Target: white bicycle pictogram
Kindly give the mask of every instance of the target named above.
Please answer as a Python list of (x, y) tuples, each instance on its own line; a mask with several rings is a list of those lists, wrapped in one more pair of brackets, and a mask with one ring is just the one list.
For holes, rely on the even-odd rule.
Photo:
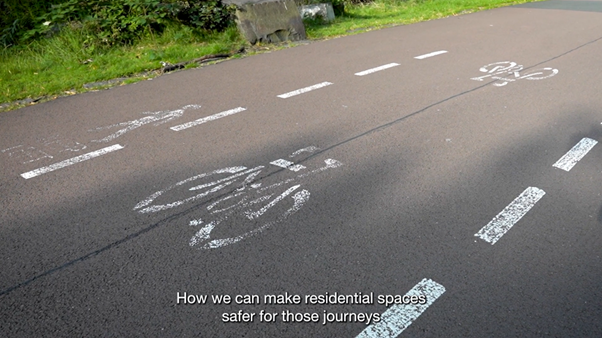
[(518, 65), (517, 63), (509, 61), (503, 61), (501, 62), (491, 63), (480, 68), (479, 70), (487, 74), (483, 76), (470, 78), (473, 80), (482, 81), (489, 77), (492, 79), (499, 80), (492, 84), (499, 87), (507, 85), (507, 84), (521, 79), (530, 80), (540, 80), (549, 78), (558, 74), (558, 69), (548, 67), (531, 70), (527, 70), (525, 75), (520, 73), (523, 69), (523, 65)]
[[(151, 195), (133, 208), (140, 213), (150, 213), (163, 211), (193, 202), (208, 203), (203, 209), (204, 216), (189, 221), (189, 225), (196, 228), (200, 227), (188, 242), (190, 246), (205, 249), (218, 248), (233, 244), (262, 232), (299, 211), (309, 200), (310, 192), (301, 188), (302, 180), (310, 176), (324, 171), (342, 166), (342, 162), (332, 159), (324, 159), (324, 166), (312, 170), (284, 159), (279, 159), (269, 164), (288, 169), (287, 172), (300, 172), (296, 176), (264, 186), (262, 182), (258, 182), (259, 175), (267, 167), (262, 165), (250, 168), (243, 166), (227, 167), (187, 178)], [(195, 196), (162, 204), (152, 204), (160, 197), (164, 198), (170, 192), (175, 192), (178, 188), (195, 192)], [(313, 146), (298, 150), (288, 157), (293, 158), (303, 153), (313, 153), (319, 149)], [(222, 234), (214, 238), (213, 233), (219, 225)]]

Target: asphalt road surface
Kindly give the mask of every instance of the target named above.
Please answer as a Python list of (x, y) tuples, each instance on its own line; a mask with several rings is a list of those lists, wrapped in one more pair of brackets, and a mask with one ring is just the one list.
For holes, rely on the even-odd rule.
[(602, 144), (602, 8), (602, 1), (548, 1), (486, 11), (344, 37), (170, 74), (145, 82), (63, 98), (0, 115), (0, 337), (579, 337), (602, 337)]

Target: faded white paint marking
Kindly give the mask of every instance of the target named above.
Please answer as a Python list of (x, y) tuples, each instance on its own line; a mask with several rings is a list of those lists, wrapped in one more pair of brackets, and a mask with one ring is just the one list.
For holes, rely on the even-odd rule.
[[(492, 85), (500, 87), (504, 86), (510, 82), (514, 82), (516, 79), (520, 79), (520, 75), (519, 72), (523, 70), (523, 65), (518, 65), (517, 63), (509, 61), (504, 61), (500, 62), (497, 62), (486, 65), (480, 68), (479, 71), (484, 72), (489, 74), (479, 77), (470, 78), (473, 80), (480, 81), (484, 81), (484, 78), (491, 77), (493, 79), (503, 81), (501, 82), (496, 82)], [(499, 76), (498, 75), (502, 74), (514, 75), (514, 79), (503, 78)]]
[[(261, 182), (257, 182), (259, 176), (265, 167), (261, 165), (251, 169), (243, 166), (226, 168), (191, 177), (154, 193), (136, 205), (134, 209), (141, 213), (148, 213), (166, 210), (208, 197), (206, 209), (208, 213), (201, 218), (195, 217), (188, 221), (189, 226), (197, 228), (195, 234), (190, 240), (189, 245), (202, 249), (208, 249), (217, 248), (232, 244), (259, 233), (280, 222), (300, 210), (309, 199), (310, 193), (306, 190), (299, 189), (302, 184), (297, 184), (277, 193), (269, 190), (322, 171), (341, 166), (341, 162), (331, 159), (326, 159), (323, 167), (312, 170), (305, 170), (303, 174), (296, 174), (296, 176), (265, 187)], [(177, 189), (179, 196), (183, 190), (194, 191), (202, 190), (196, 195), (176, 201), (171, 200), (158, 202), (159, 198), (165, 199), (169, 191)], [(272, 164), (294, 171), (307, 168), (287, 160), (279, 159)], [(311, 153), (320, 150), (313, 145), (293, 152), (292, 157), (306, 152)], [(248, 226), (249, 220), (261, 223), (253, 226), (255, 230), (250, 230)], [(217, 225), (226, 230), (228, 235), (221, 234), (219, 230), (215, 233)], [(278, 204), (283, 204), (289, 207), (273, 208)], [(219, 196), (210, 196), (222, 190)], [(241, 235), (232, 235), (233, 230), (239, 234), (245, 232)], [(289, 198), (292, 197), (293, 204), (291, 207)], [(221, 174), (230, 174), (223, 176), (214, 177)], [(227, 186), (229, 191), (222, 192)], [(212, 217), (208, 220), (205, 216)], [(237, 229), (243, 230), (238, 233)], [(197, 180), (202, 181), (195, 184)]]
[(46, 140), (42, 140), (43, 142), (41, 146), (44, 150), (29, 146), (27, 147), (20, 145), (5, 149), (0, 151), (1, 153), (5, 153), (10, 157), (15, 160), (21, 161), (21, 163), (26, 164), (45, 159), (51, 159), (53, 158), (52, 154), (67, 152), (80, 152), (88, 147), (78, 142), (60, 139), (56, 136)]
[(245, 212), (246, 217), (251, 220), (256, 218), (262, 215), (269, 209), (275, 205), (280, 201), (300, 187), (300, 185), (295, 185), (284, 192), (259, 210), (254, 212), (249, 211), (251, 210)]
[(422, 55), (414, 57), (416, 59), (423, 59), (435, 56), (446, 53), (448, 52), (443, 50), (442, 51), (438, 51)]
[(216, 181), (196, 186), (189, 189), (191, 191), (198, 190), (218, 184), (226, 181), (230, 181), (247, 174), (252, 172), (251, 177), (254, 177), (260, 173), (258, 170), (264, 167), (257, 167), (236, 174)]
[(56, 152), (60, 153), (69, 151), (70, 152), (78, 152), (83, 150), (87, 148), (87, 146), (76, 141), (62, 139), (58, 139), (58, 136), (55, 136), (44, 143), (43, 146), (47, 149)]
[[(260, 233), (272, 226), (282, 221), (302, 208), (305, 203), (309, 200), (310, 194), (307, 190), (301, 190), (292, 196), (294, 202), (292, 207), (275, 220), (268, 222), (262, 226), (253, 230), (238, 236), (224, 239), (215, 239), (208, 242), (199, 248), (201, 249), (210, 249), (217, 248), (236, 243), (244, 239)], [(228, 218), (235, 210), (232, 210), (229, 214), (208, 224), (201, 229), (190, 239), (189, 244), (191, 246), (195, 246), (210, 239), (210, 234), (215, 227), (217, 225)], [(236, 209), (239, 209), (247, 206), (249, 204), (245, 204)], [(259, 200), (264, 200), (265, 196), (258, 199)]]
[(185, 110), (189, 108), (198, 109), (202, 107), (199, 105), (186, 105), (180, 109), (169, 111), (148, 112), (142, 113), (151, 115), (136, 120), (115, 124), (103, 127), (99, 127), (88, 131), (98, 131), (118, 127), (126, 127), (102, 139), (91, 141), (94, 142), (108, 142), (132, 130), (147, 124), (153, 123), (157, 126), (182, 116)]
[(381, 315), (381, 321), (377, 323), (372, 324), (364, 329), (356, 338), (395, 338), (407, 328), (431, 305), (446, 291), (445, 287), (438, 283), (426, 278), (407, 292), (404, 298), (415, 296), (427, 299), (424, 304), (397, 304), (392, 306)]
[(296, 165), (292, 162), (283, 159), (280, 159), (270, 162), (270, 164), (296, 172), (305, 168), (305, 166), (301, 165)]
[(246, 108), (240, 107), (232, 109), (212, 115), (186, 123), (176, 126), (169, 128), (175, 131), (180, 131), (192, 127), (208, 122), (216, 120), (222, 118), (226, 116), (232, 115), (246, 110)]
[(366, 75), (383, 70), (397, 66), (399, 66), (399, 64), (395, 63), (392, 63), (388, 64), (370, 69), (360, 72), (354, 74), (357, 76), (362, 76)]
[(227, 206), (223, 208), (219, 209), (212, 210), (217, 205), (227, 200), (238, 197), (247, 193), (243, 191), (244, 192), (242, 192), (227, 196), (214, 202), (208, 206), (207, 205), (207, 210), (211, 211), (211, 214), (214, 214), (226, 211), (227, 210), (238, 207), (240, 205), (241, 205), (246, 202), (247, 198), (243, 197), (240, 201), (230, 206)]
[(339, 167), (343, 165), (343, 163), (337, 160), (333, 159), (327, 159), (323, 161), (327, 164), (325, 166), (305, 173), (297, 176), (298, 178), (302, 178), (313, 174), (316, 173), (324, 171), (328, 169), (335, 168)]
[(22, 178), (28, 179), (56, 170), (81, 162), (112, 152), (118, 150), (123, 149), (123, 146), (117, 144), (112, 146), (108, 147), (92, 152), (85, 154), (63, 161), (54, 164), (21, 174)]
[(301, 165), (297, 165), (299, 164), (291, 166), (288, 169), (292, 171), (296, 172), (305, 168), (306, 168), (305, 166)]
[(311, 153), (315, 152), (319, 150), (319, 148), (315, 146), (308, 146), (310, 147), (303, 148), (296, 151), (292, 153), (289, 157), (294, 157), (302, 153), (306, 152)]
[(574, 166), (579, 161), (599, 142), (589, 138), (584, 138), (578, 143), (562, 157), (552, 166), (566, 171), (570, 171)]
[(284, 99), (304, 93), (324, 87), (328, 86), (333, 84), (329, 82), (323, 82), (318, 84), (307, 87), (293, 91), (284, 94), (278, 95), (277, 96)]
[(501, 73), (505, 72), (520, 71), (523, 69), (523, 66), (511, 61), (504, 61), (500, 62), (497, 62), (486, 65), (480, 68), (479, 71), (483, 72), (492, 73), (501, 72)]
[(493, 245), (525, 215), (545, 194), (544, 190), (534, 187), (529, 187), (524, 191), (501, 212), (495, 217), (475, 235), (475, 236), (480, 238)]
[[(23, 147), (23, 145), (19, 145), (11, 147), (1, 150), (0, 151), (0, 152), (4, 153), (10, 150), (11, 150)], [(12, 153), (9, 153), (9, 157), (10, 155)]]
[[(224, 181), (225, 183), (216, 186), (211, 189), (191, 197), (171, 203), (159, 205), (147, 206), (160, 196), (166, 192), (172, 189), (195, 180), (216, 174), (230, 173), (235, 174), (248, 168), (244, 167), (230, 167), (228, 168), (219, 169), (212, 172), (194, 176), (179, 182), (163, 190), (158, 191), (139, 203), (134, 208), (134, 210), (141, 209), (138, 213), (150, 213), (169, 209), (191, 202), (195, 201), (214, 192), (218, 191), (236, 181), (233, 180), (228, 180), (228, 178), (209, 183), (205, 187), (213, 186)], [(261, 170), (264, 166), (261, 166), (248, 170), (248, 172)]]
[(554, 69), (549, 67), (533, 70), (528, 70), (529, 73), (525, 75), (521, 75), (520, 72), (523, 71), (523, 65), (519, 65), (515, 62), (507, 61), (502, 61), (489, 64), (482, 67), (478, 70), (489, 74), (478, 77), (471, 78), (471, 80), (482, 81), (486, 78), (490, 77), (494, 80), (499, 80), (492, 84), (499, 87), (507, 85), (508, 83), (516, 81), (520, 79), (535, 80), (547, 79), (558, 74), (558, 69)]
[(49, 154), (41, 150), (34, 147), (28, 147), (24, 148), (21, 144), (13, 147), (2, 150), (0, 152), (4, 153), (9, 152), (6, 154), (10, 157), (15, 159), (19, 161), (24, 161), (21, 163), (25, 164), (37, 161), (43, 159), (47, 158), (51, 159), (54, 157)]
[[(549, 78), (559, 73), (558, 69), (554, 69), (549, 67), (546, 67), (541, 69), (533, 70), (529, 74), (521, 76), (521, 80), (523, 78), (527, 80), (539, 80)], [(548, 75), (543, 75), (545, 74), (544, 71), (548, 71)], [(535, 76), (537, 75), (542, 75), (544, 76)]]

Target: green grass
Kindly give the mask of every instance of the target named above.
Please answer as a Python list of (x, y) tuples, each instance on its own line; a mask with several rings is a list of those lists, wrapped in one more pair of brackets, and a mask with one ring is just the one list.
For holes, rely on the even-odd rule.
[(86, 35), (81, 30), (65, 29), (61, 34), (50, 39), (35, 42), (27, 46), (0, 50), (0, 103), (24, 99), (68, 94), (85, 91), (83, 84), (107, 80), (162, 68), (161, 61), (176, 63), (197, 58), (204, 55), (228, 52), (245, 44), (235, 27), (229, 28), (225, 32), (205, 35), (198, 35), (185, 27), (166, 29), (162, 35), (140, 41), (134, 45), (100, 49), (86, 46)]
[[(96, 82), (139, 74), (122, 82), (129, 83), (148, 77), (155, 76), (159, 73), (151, 71), (161, 69), (161, 61), (176, 63), (194, 59), (205, 55), (233, 51), (239, 49), (245, 42), (234, 26), (221, 33), (199, 34), (186, 27), (170, 27), (161, 34), (156, 34), (139, 41), (133, 45), (109, 48), (95, 48), (87, 45), (88, 38), (83, 30), (72, 27), (51, 38), (36, 41), (27, 46), (21, 46), (0, 50), (0, 103), (11, 102), (28, 98), (46, 100), (61, 95), (68, 95), (89, 90), (82, 86), (87, 83)], [(359, 33), (364, 30), (411, 23), (513, 4), (529, 2), (525, 0), (377, 0), (369, 5), (346, 6), (345, 15), (336, 18), (334, 22), (326, 23), (315, 21), (306, 21), (306, 29), (309, 39), (319, 39)], [(24, 105), (12, 104), (1, 108), (0, 110), (9, 110)]]
[(314, 39), (327, 38), (360, 33), (370, 29), (376, 29), (396, 25), (408, 24), (456, 15), (469, 13), (487, 9), (542, 0), (404, 0), (379, 0), (363, 5), (345, 6), (345, 14), (336, 18), (333, 22), (327, 23), (309, 20), (306, 21), (306, 31), (309, 38)]

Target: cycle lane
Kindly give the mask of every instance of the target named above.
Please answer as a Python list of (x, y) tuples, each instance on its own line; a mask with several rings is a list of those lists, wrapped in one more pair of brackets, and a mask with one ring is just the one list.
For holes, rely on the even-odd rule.
[(409, 288), (408, 287), (408, 289), (409, 289)]
[[(126, 254), (120, 250), (114, 254), (117, 256), (109, 260), (112, 261), (120, 262), (124, 258), (117, 258), (117, 257), (122, 255), (127, 258), (130, 259), (134, 258), (133, 259), (138, 262), (141, 263), (141, 261), (148, 261), (149, 265), (152, 261), (153, 263), (151, 264), (157, 264), (157, 260), (148, 259), (148, 257), (137, 257), (136, 251), (140, 249), (140, 247), (133, 246), (135, 247), (131, 247), (125, 251), (128, 253)], [(212, 265), (208, 264), (202, 268), (192, 269), (189, 265), (189, 268), (193, 271), (206, 271), (208, 270), (212, 272), (217, 274), (218, 272), (216, 271), (222, 271), (219, 275), (223, 274), (223, 271), (232, 271), (233, 275), (228, 278), (224, 277), (224, 279), (228, 280), (232, 280), (236, 279), (237, 274), (235, 273), (238, 272), (242, 274), (246, 274), (245, 270), (241, 271), (240, 267), (236, 268), (229, 268), (223, 264), (218, 264), (218, 266), (222, 269), (211, 268), (210, 266)], [(418, 274), (425, 271), (426, 270), (425, 266), (430, 265), (423, 260), (418, 262), (420, 264), (414, 265), (402, 265), (397, 269), (402, 270), (415, 270), (415, 273)], [(156, 290), (158, 291), (149, 291), (149, 289), (152, 290), (152, 288), (150, 288), (146, 285), (135, 284), (136, 286), (135, 288), (129, 291), (130, 292), (134, 292), (138, 289), (142, 289), (151, 294), (163, 294), (163, 292)], [(144, 248), (153, 247), (164, 247), (166, 250), (165, 245), (165, 236), (160, 236), (156, 239), (160, 242), (155, 243), (155, 245), (141, 245), (141, 247), (146, 247)], [(354, 274), (355, 275), (359, 277), (360, 276), (364, 276), (368, 274), (367, 272), (371, 272), (369, 271), (372, 270), (365, 267), (366, 265), (370, 266), (368, 262), (372, 260), (377, 257), (369, 257), (372, 259), (362, 261), (364, 267), (363, 269), (369, 270), (367, 271), (361, 270), (361, 271)], [(132, 300), (130, 299), (125, 301), (125, 303), (121, 302), (119, 306), (120, 309), (128, 308), (131, 311), (135, 311), (136, 306), (139, 306), (140, 303), (135, 303), (139, 305), (128, 304), (128, 302)], [(415, 249), (414, 254), (418, 256), (424, 253), (421, 251), (425, 249), (420, 247), (424, 245), (424, 243), (416, 243), (414, 249)], [(360, 222), (358, 223), (366, 223), (363, 225), (382, 224), (383, 219), (377, 218), (367, 222), (358, 221)], [(239, 257), (237, 256), (241, 254), (239, 250), (235, 250), (235, 251), (231, 253), (231, 255), (235, 255), (231, 258), (226, 258), (224, 259), (220, 257), (221, 258), (216, 261), (233, 261), (234, 256), (235, 257)], [(270, 278), (263, 277), (267, 280), (264, 281), (265, 284), (259, 286), (258, 285), (256, 290), (258, 289), (260, 290), (267, 287), (267, 285), (270, 285), (274, 282), (269, 279)], [(123, 288), (122, 290), (116, 289), (118, 290), (114, 290), (111, 292), (117, 292), (117, 294), (112, 293), (108, 293), (116, 298), (119, 294), (124, 295), (130, 293), (124, 292)], [(189, 315), (196, 316), (200, 315), (199, 314), (199, 309), (197, 308), (192, 307), (191, 306)], [(283, 288), (287, 285), (294, 285), (294, 281), (286, 279), (282, 281), (281, 287)], [(122, 263), (123, 265), (128, 266), (129, 266), (126, 270), (130, 269), (133, 270), (128, 272), (135, 274), (136, 269), (131, 266), (136, 264), (132, 263), (128, 263), (130, 264)], [(83, 273), (77, 273), (77, 275), (84, 276), (89, 276), (91, 273), (93, 277), (94, 276), (96, 275), (88, 269), (93, 269), (93, 267), (90, 268), (86, 268), (87, 273), (81, 274)], [(253, 255), (249, 255), (251, 260), (248, 264), (248, 265), (257, 267), (256, 263), (251, 259), (256, 259), (257, 255), (255, 254)], [(365, 179), (371, 176), (375, 183), (379, 181), (378, 177), (373, 177), (372, 173), (370, 170), (369, 174), (366, 174), (364, 179)], [(264, 238), (268, 242), (276, 241), (278, 242), (282, 242), (270, 235), (271, 236)], [(397, 255), (394, 260), (395, 260), (397, 266), (399, 266), (399, 260), (408, 261), (408, 259), (399, 259), (399, 254), (397, 254)], [(175, 281), (165, 283), (168, 285), (181, 285), (182, 281), (179, 282)], [(338, 264), (330, 262), (332, 263), (328, 264), (331, 269), (332, 269), (337, 267), (338, 265), (340, 269), (340, 263)], [(390, 229), (388, 235), (391, 236), (400, 230), (396, 229)], [(154, 279), (150, 276), (144, 276), (137, 283), (141, 283), (142, 281), (143, 280), (145, 280)], [(212, 288), (217, 292), (221, 291), (225, 293), (228, 289), (226, 286), (224, 289)], [(318, 229), (315, 231), (317, 236), (324, 236), (322, 232), (320, 230), (322, 229)], [(382, 248), (383, 246), (386, 247), (390, 247), (390, 245), (383, 245), (383, 243), (382, 242), (378, 242), (378, 247)], [(156, 303), (150, 302), (149, 301), (148, 306), (149, 307), (157, 307)], [(108, 303), (110, 299), (114, 299), (111, 297), (107, 297), (106, 295), (101, 297), (102, 300), (105, 297), (109, 298), (103, 301)], [(148, 271), (153, 270), (150, 265), (149, 267), (144, 269), (139, 269), (142, 271)], [(406, 190), (413, 191), (417, 191), (420, 189), (416, 188), (410, 187)], [(155, 277), (161, 277), (162, 275), (164, 279), (165, 273), (164, 271), (161, 273), (157, 273), (159, 274)], [(208, 311), (210, 312), (205, 316), (204, 317), (208, 318), (212, 318), (211, 315), (212, 311)], [(219, 332), (223, 334), (227, 334), (227, 329), (226, 331), (217, 331), (216, 335), (219, 335)], [(344, 219), (343, 215), (339, 215), (339, 217), (334, 217), (334, 220), (339, 219)], [(326, 207), (328, 208), (319, 213), (320, 214), (327, 212), (327, 210), (333, 208), (331, 207)], [(97, 313), (102, 313), (104, 317), (108, 315), (102, 311), (98, 311)], [(274, 258), (266, 257), (262, 259), (266, 261)], [(328, 254), (332, 255), (332, 252), (330, 250), (326, 250), (327, 255)], [(284, 265), (288, 262), (284, 260), (279, 261)], [(324, 222), (318, 219), (316, 222), (319, 226), (321, 222)], [(346, 276), (342, 275), (337, 278), (345, 279), (344, 278), (344, 277), (348, 277), (348, 275)], [(341, 327), (337, 328), (335, 332), (341, 332)], [(361, 215), (365, 213), (359, 212), (358, 212), (354, 214), (357, 215)], [(365, 253), (361, 252), (357, 252), (356, 255), (362, 255)], [(305, 222), (301, 222), (300, 226), (306, 226)], [(438, 236), (433, 236), (429, 239), (434, 239), (440, 237)], [(382, 283), (380, 279), (374, 283), (378, 284)], [(277, 333), (274, 331), (269, 331), (269, 330), (266, 332), (271, 332), (272, 335)], [(171, 255), (165, 255), (165, 257), (171, 257), (168, 259), (172, 260)], [(208, 330), (203, 332), (213, 332), (212, 329), (208, 329)], [(186, 276), (191, 279), (194, 280), (194, 278), (190, 275)], [(82, 294), (81, 293), (81, 292), (75, 292), (74, 295)], [(365, 280), (367, 284), (371, 282), (373, 282), (369, 280)], [(173, 263), (174, 266), (178, 266), (180, 264), (176, 263)], [(322, 183), (325, 185), (328, 185), (327, 181), (326, 181)], [(387, 286), (383, 286), (383, 289), (387, 290)], [(174, 330), (178, 328), (176, 327), (172, 327), (170, 328)], [(418, 233), (413, 235), (420, 237), (419, 236), (419, 231)], [(316, 194), (316, 196), (320, 196), (319, 191)], [(415, 236), (407, 235), (405, 235), (411, 238)], [(342, 190), (340, 189), (333, 189), (337, 191)], [(406, 288), (408, 289), (412, 286), (410, 285)], [(170, 292), (165, 292), (165, 294), (170, 294)], [(424, 251), (428, 251), (427, 252), (431, 251), (430, 249)], [(333, 283), (329, 283), (331, 284), (326, 284), (329, 285), (333, 285)], [(413, 216), (415, 217), (413, 218), (421, 218), (419, 217)], [(158, 256), (162, 256), (164, 255), (158, 254)], [(70, 285), (70, 289), (74, 286)], [(164, 299), (162, 300), (166, 301), (169, 299)], [(352, 268), (357, 269), (357, 266)], [(97, 274), (101, 271), (97, 271), (96, 274)], [(254, 278), (255, 281), (259, 278)], [(86, 282), (81, 284), (86, 285)], [(204, 288), (208, 287), (205, 284)], [(194, 319), (190, 318), (191, 322)], [(368, 154), (361, 154), (365, 156)], [(349, 194), (352, 196), (351, 191)], [(431, 257), (432, 260), (432, 256), (428, 256), (426, 257)], [(404, 218), (400, 217), (398, 218), (402, 219)], [(395, 253), (395, 250), (391, 251)], [(343, 257), (339, 258), (343, 260)], [(100, 262), (96, 264), (102, 264)], [(209, 273), (210, 276), (213, 273)], [(279, 276), (281, 275), (277, 274), (275, 275)], [(95, 284), (97, 283), (95, 282), (91, 282)], [(171, 261), (169, 264), (172, 265)], [(307, 223), (312, 223), (311, 221)], [(411, 278), (407, 277), (409, 278), (407, 279), (413, 279)], [(391, 284), (389, 283), (389, 288)], [(325, 250), (323, 247), (322, 250)], [(335, 196), (337, 195), (339, 194), (335, 194)], [(497, 207), (499, 208), (499, 204)], [(289, 240), (291, 239), (289, 236)], [(314, 244), (316, 243), (312, 243), (310, 244)], [(267, 271), (271, 271), (273, 270), (269, 270)], [(325, 276), (323, 277), (327, 277), (329, 276)], [(341, 280), (342, 284), (343, 280)], [(172, 316), (175, 314), (171, 314)], [(379, 162), (374, 161), (377, 163)], [(382, 192), (381, 194), (378, 195), (382, 195)], [(331, 198), (334, 199), (335, 197)], [(489, 217), (490, 215), (486, 216)], [(385, 221), (387, 218), (384, 219)], [(102, 305), (102, 302), (98, 302), (101, 303)], [(392, 195), (395, 196), (395, 194)], [(378, 206), (378, 204), (375, 205)], [(430, 210), (429, 215), (431, 211)], [(273, 265), (272, 268), (274, 268)], [(153, 269), (156, 270), (156, 268)], [(396, 272), (399, 273), (399, 271)], [(115, 283), (115, 281), (112, 282)], [(348, 283), (348, 281), (345, 282)], [(399, 283), (399, 281), (396, 282)], [(181, 226), (183, 225), (178, 225)], [(308, 249), (309, 251), (309, 246)], [(362, 256), (357, 256), (360, 257)], [(118, 263), (113, 263), (116, 264)], [(163, 264), (158, 264), (161, 265)], [(356, 285), (358, 284), (353, 284)], [(165, 297), (168, 298), (170, 297)], [(117, 312), (120, 313), (122, 312)], [(204, 313), (206, 312), (201, 312)]]

